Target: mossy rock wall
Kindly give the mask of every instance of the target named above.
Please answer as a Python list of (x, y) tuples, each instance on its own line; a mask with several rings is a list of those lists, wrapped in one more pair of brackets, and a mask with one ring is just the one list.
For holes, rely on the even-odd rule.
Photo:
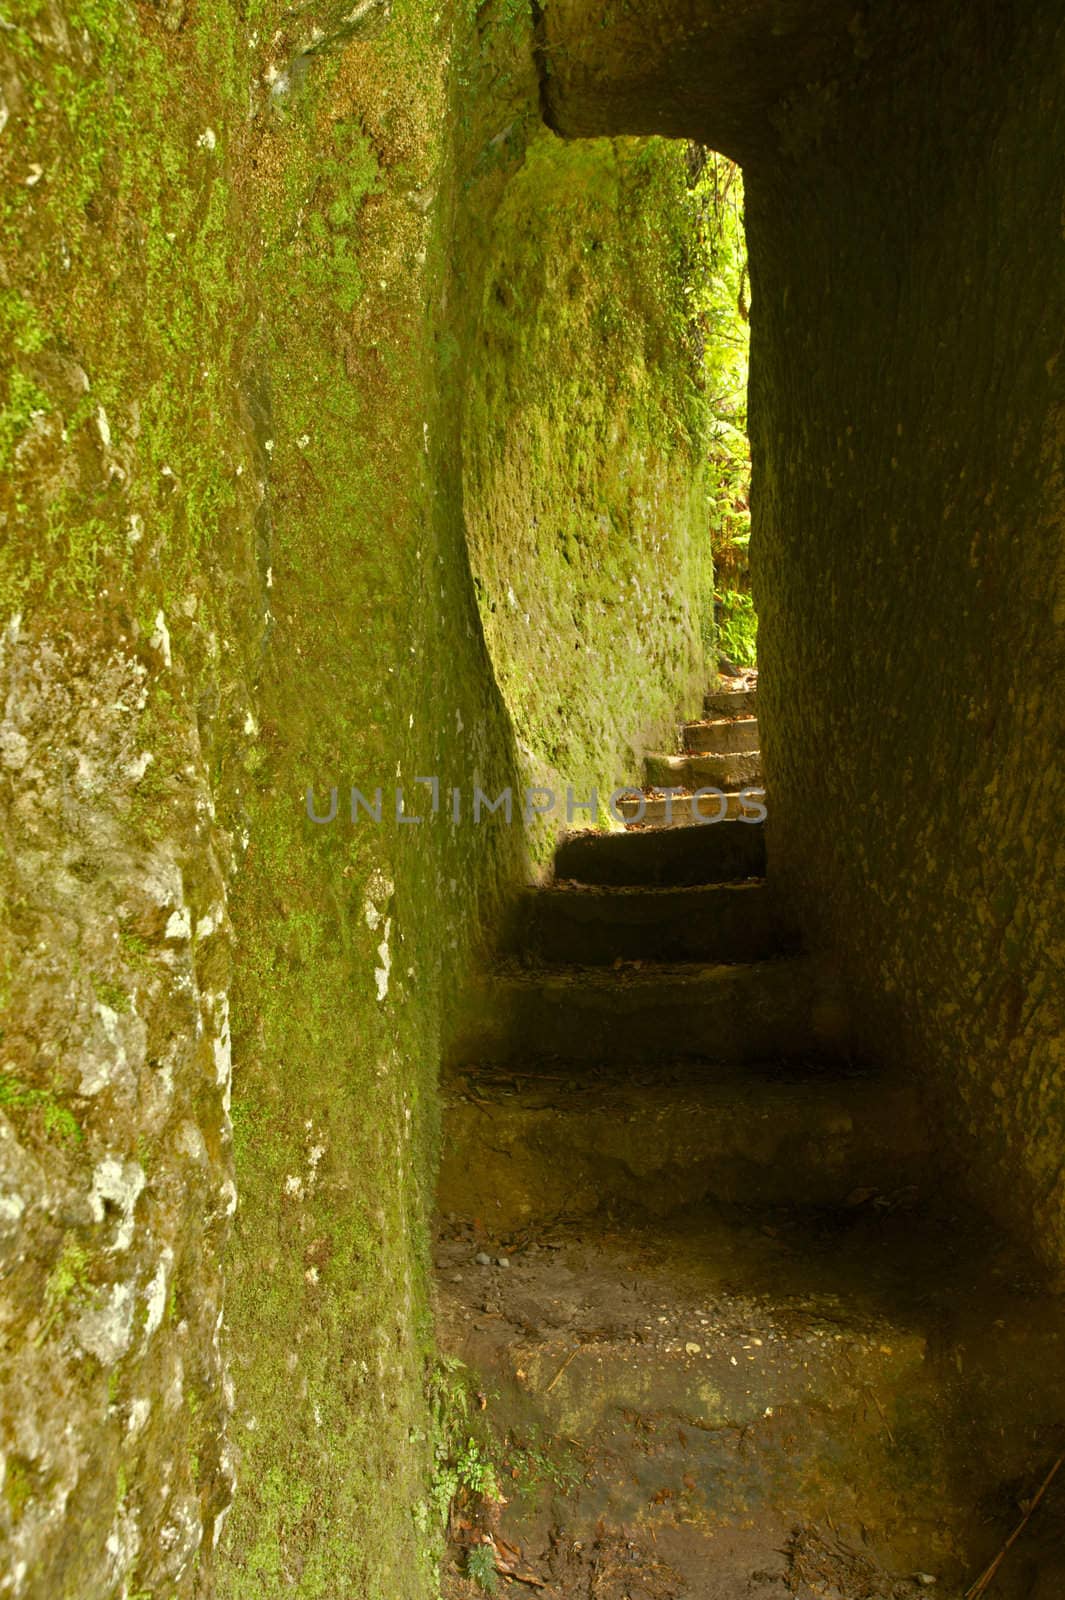
[[(461, 436), (467, 353), (481, 316), (494, 216), (540, 119), (526, 13), (511, 6), (440, 8), (414, 0), (373, 7), (221, 0), (15, 0), (0, 30), (4, 376), (0, 394), (3, 852), (0, 1228), (6, 1275), (0, 1571), (16, 1600), (110, 1600), (110, 1596), (362, 1596), (375, 1600), (432, 1595), (442, 1509), (434, 1503), (427, 1225), (435, 1171), (437, 1065), (452, 998), (530, 864), (521, 826), (449, 824), (448, 790), (519, 786), (519, 751), (483, 635), (467, 552), (462, 456), (486, 469), (492, 452)], [(350, 786), (382, 794), (382, 822), (348, 819)], [(663, 494), (662, 454), (648, 454), (648, 497)], [(397, 821), (395, 787), (424, 822)], [(666, 367), (662, 407), (673, 410), (677, 369)], [(440, 811), (417, 779), (438, 777)]]
[(602, 814), (611, 792), (623, 783), (642, 782), (642, 757), (647, 747), (673, 748), (677, 720), (697, 713), (706, 681), (712, 613), (712, 578), (705, 479), (706, 415), (686, 289), (696, 263), (684, 146), (661, 140), (564, 142), (545, 132), (533, 142), (496, 210), (464, 411), (464, 503), (478, 603), (500, 688), (510, 708), (529, 783), (553, 790), (564, 822), (567, 787), (581, 800), (596, 789)]

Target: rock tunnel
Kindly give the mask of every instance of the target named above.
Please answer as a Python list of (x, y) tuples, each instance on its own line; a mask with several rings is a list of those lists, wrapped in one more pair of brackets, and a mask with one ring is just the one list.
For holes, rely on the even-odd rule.
[[(471, 1597), (484, 1592), (706, 1600), (794, 1596), (1046, 1600), (1061, 1593), (1065, 1430), (1065, 849), (1062, 808), (1065, 25), (1051, 3), (542, 0), (524, 3), (16, 0), (0, 23), (4, 377), (0, 414), (2, 883), (0, 1596), (21, 1600)], [(698, 742), (739, 707), (717, 683), (689, 295), (694, 273), (683, 150), (690, 143), (742, 166), (751, 285), (751, 557), (767, 820), (641, 832), (605, 822), (587, 796), (745, 751)], [(558, 824), (522, 798), (548, 785), (578, 801)], [(683, 725), (683, 755), (655, 757)]]

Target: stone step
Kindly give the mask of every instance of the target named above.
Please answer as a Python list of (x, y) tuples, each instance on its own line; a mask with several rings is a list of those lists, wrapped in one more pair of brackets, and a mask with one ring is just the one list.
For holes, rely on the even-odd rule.
[(576, 1079), (546, 1065), (519, 1076), (487, 1073), (459, 1077), (446, 1086), (439, 1204), (457, 1217), (489, 1219), (498, 1230), (615, 1207), (661, 1216), (707, 1197), (745, 1204), (842, 1205), (854, 1191), (892, 1191), (921, 1182), (927, 1158), (925, 1123), (913, 1088), (870, 1076), (846, 1076), (812, 1065), (752, 1066), (696, 1075), (690, 1065), (620, 1075), (613, 1063), (609, 1072), (595, 1071)]
[[(958, 1598), (1018, 1526), (1017, 1498), (1033, 1495), (1056, 1456), (1063, 1415), (1060, 1374), (1065, 1308), (1055, 1297), (1018, 1287), (1016, 1250), (886, 1194), (883, 1201), (831, 1213), (704, 1206), (672, 1215), (668, 1226), (604, 1215), (513, 1232), (484, 1212), (476, 1229), (457, 1220), (443, 1226), (436, 1243), (440, 1345), (470, 1367), (487, 1406), (481, 1419), (517, 1477), (524, 1461), (505, 1442), (541, 1440), (566, 1474), (566, 1541), (557, 1540), (556, 1484), (509, 1496), (499, 1530), (551, 1594), (594, 1593), (604, 1568), (624, 1574), (616, 1595), (687, 1595), (692, 1600), (775, 1600), (790, 1595)], [(1049, 1600), (1065, 1591), (1060, 1495), (1051, 1494), (992, 1588), (1006, 1600)]]
[(707, 786), (732, 792), (759, 785), (762, 781), (762, 761), (757, 749), (724, 754), (676, 755), (649, 755), (645, 761), (646, 782), (649, 787), (664, 787), (677, 786), (692, 790)]
[(471, 984), (453, 1032), (448, 1061), (459, 1065), (552, 1058), (575, 1063), (646, 1063), (665, 1058), (741, 1063), (797, 1055), (836, 1056), (847, 1049), (847, 1018), (835, 981), (819, 962), (798, 957), (746, 964), (631, 964), (621, 968), (503, 965)]
[(712, 825), (696, 825), (680, 830), (652, 832), (608, 833), (589, 830), (571, 834), (560, 842), (554, 859), (554, 879), (609, 886), (641, 885), (678, 886), (738, 881), (764, 876), (766, 864), (764, 824), (725, 821)]
[(702, 753), (725, 754), (730, 752), (755, 750), (759, 748), (758, 718), (747, 717), (739, 718), (719, 717), (684, 725), (682, 732), (684, 749), (690, 753)]
[(505, 947), (517, 954), (526, 953), (544, 962), (607, 965), (619, 960), (730, 962), (761, 961), (784, 952), (790, 947), (766, 884), (754, 881), (747, 883), (683, 887), (606, 887), (557, 884), (524, 892), (513, 916)]
[(765, 791), (755, 786), (749, 790), (701, 795), (698, 799), (688, 791), (673, 796), (645, 795), (640, 798), (618, 799), (616, 808), (619, 815), (625, 818), (628, 825), (659, 829), (698, 829), (705, 832), (711, 826), (738, 823), (742, 826), (758, 826), (765, 818)]
[(708, 692), (704, 700), (704, 709), (707, 717), (730, 716), (755, 713), (757, 708), (757, 689), (716, 691)]

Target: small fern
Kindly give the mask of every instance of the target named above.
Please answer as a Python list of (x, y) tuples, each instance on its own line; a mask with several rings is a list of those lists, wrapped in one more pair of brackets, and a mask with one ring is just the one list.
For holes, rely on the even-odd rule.
[(470, 1548), (466, 1560), (466, 1575), (486, 1594), (495, 1594), (499, 1587), (494, 1555), (490, 1545), (484, 1544)]

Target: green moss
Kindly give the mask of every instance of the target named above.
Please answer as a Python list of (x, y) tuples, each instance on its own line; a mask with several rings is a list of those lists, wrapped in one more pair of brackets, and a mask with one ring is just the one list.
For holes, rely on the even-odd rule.
[(12, 464), (16, 445), (30, 426), (35, 414), (46, 415), (51, 408), (48, 398), (42, 389), (16, 367), (9, 373), (6, 397), (0, 405), (0, 470), (8, 471)]
[(129, 1013), (131, 1003), (130, 997), (120, 984), (111, 980), (103, 980), (92, 978), (92, 984), (95, 996), (100, 1003), (121, 1014)]
[[(8, 484), (9, 504), (28, 533), (9, 548), (0, 583), (6, 601), (34, 608), (94, 596), (136, 567), (127, 539), (130, 512), (150, 510), (157, 559), (139, 572), (160, 598), (182, 579), (183, 557), (200, 546), (234, 498), (223, 455), (208, 445), (212, 420), (219, 425), (239, 327), (239, 294), (231, 266), (230, 198), (219, 157), (200, 143), (205, 122), (224, 125), (220, 104), (236, 89), (233, 20), (223, 8), (205, 8), (194, 20), (196, 48), (210, 63), (212, 88), (191, 98), (153, 30), (139, 31), (125, 6), (66, 5), (66, 24), (85, 46), (80, 65), (38, 46), (24, 24), (11, 41), (35, 86), (29, 110), (12, 118), (29, 158), (48, 175), (36, 192), (12, 185), (0, 206), (0, 232), (19, 267), (0, 322), (0, 337), (26, 357), (65, 350), (57, 335), (63, 305), (77, 322), (84, 393), (57, 383), (55, 361), (32, 378), (17, 367), (0, 419), (0, 457), (5, 465), (32, 409), (59, 414), (66, 451), (79, 470), (48, 478), (29, 465)], [(102, 407), (116, 450), (136, 431), (135, 471), (99, 472), (98, 417)], [(171, 490), (159, 494), (162, 468), (171, 472)], [(144, 248), (115, 248), (133, 234)]]
[(60, 1103), (55, 1094), (50, 1090), (29, 1086), (8, 1070), (0, 1074), (0, 1106), (9, 1111), (34, 1111), (39, 1113), (44, 1132), (50, 1136), (54, 1135), (63, 1140), (80, 1141), (83, 1137), (81, 1127), (72, 1112)]
[(379, 191), (381, 184), (379, 166), (371, 143), (359, 127), (340, 122), (333, 125), (330, 151), (315, 162), (316, 208), (308, 218), (303, 270), (308, 288), (330, 294), (340, 312), (351, 312), (362, 296), (363, 279), (358, 257), (357, 227), (366, 197)]
[(13, 1518), (17, 1522), (21, 1517), (27, 1505), (33, 1497), (33, 1482), (32, 1475), (22, 1461), (16, 1457), (12, 1456), (6, 1459), (4, 1477), (4, 1495)]
[[(135, 847), (183, 835), (191, 727), (215, 789), (219, 841), (249, 839), (230, 902), (235, 925), (233, 1148), (240, 1201), (226, 1271), (242, 1485), (208, 1577), (221, 1600), (358, 1595), (368, 1600), (423, 1600), (433, 1593), (448, 1473), (466, 1494), (490, 1489), (490, 1465), (472, 1428), (437, 1455), (428, 1246), (438, 1128), (436, 1076), (455, 996), (529, 862), (521, 830), (498, 823), (314, 827), (303, 812), (306, 785), (374, 788), (423, 774), (494, 794), (523, 777), (514, 735), (532, 727), (538, 759), (571, 762), (558, 700), (582, 679), (521, 648), (497, 682), (481, 628), (500, 592), (483, 573), (481, 611), (471, 585), (467, 519), (490, 514), (479, 470), (519, 411), (531, 458), (557, 505), (554, 603), (570, 573), (567, 637), (619, 642), (625, 630), (596, 621), (651, 558), (629, 549), (641, 494), (670, 498), (702, 424), (687, 368), (685, 306), (655, 284), (677, 262), (679, 171), (657, 148), (552, 165), (542, 136), (527, 9), (511, 0), (441, 13), (423, 0), (394, 0), (392, 27), (372, 42), (302, 60), (286, 91), (263, 88), (266, 69), (297, 58), (310, 20), (275, 1), (189, 8), (184, 28), (169, 34), (153, 8), (64, 0), (63, 14), (80, 50), (66, 56), (31, 38), (27, 6), (11, 43), (28, 94), (6, 130), (49, 180), (4, 190), (0, 231), (13, 274), (0, 334), (20, 386), (11, 400), (0, 603), (23, 607), (27, 626), (113, 629), (153, 663), (137, 737), (155, 758), (135, 790), (127, 823)], [(681, 618), (672, 664), (655, 663), (656, 701), (640, 702), (635, 668), (601, 704), (586, 737), (617, 754), (619, 729), (673, 713), (678, 662), (699, 676), (688, 618)], [(584, 354), (577, 386), (553, 373), (551, 427), (528, 367), (546, 356), (521, 330), (572, 280), (572, 310), (553, 325)], [(216, 1397), (194, 1383), (188, 1394), (183, 1469), (215, 1507)], [(89, 1289), (89, 1261), (70, 1238), (45, 1292), (48, 1327)], [(69, 1114), (48, 1093), (8, 1083), (11, 1110), (63, 1134)], [(563, 202), (576, 174), (578, 209), (538, 244), (528, 204)], [(605, 370), (613, 383), (561, 457), (551, 428), (580, 413)], [(117, 948), (142, 979), (154, 947), (127, 927)], [(124, 1010), (132, 988), (119, 971), (94, 985), (100, 1002)], [(470, 364), (481, 326), (499, 345), (472, 388)], [(645, 209), (669, 195), (667, 237), (656, 245)], [(169, 673), (150, 642), (161, 610), (172, 637)], [(36, 408), (48, 413), (32, 450), (18, 451)], [(161, 1340), (189, 1308), (173, 1287)], [(660, 309), (645, 339), (633, 319), (653, 299)], [(686, 527), (695, 500), (669, 512), (670, 528)], [(608, 434), (614, 412), (625, 417), (620, 449)], [(575, 785), (600, 770), (573, 759)], [(570, 278), (552, 278), (555, 245)]]
[(683, 152), (664, 141), (591, 141), (570, 145), (542, 133), (504, 191), (495, 215), (466, 403), (464, 494), (475, 580), (485, 634), (526, 758), (526, 780), (563, 792), (571, 783), (580, 799), (597, 788), (602, 819), (613, 788), (638, 778), (642, 749), (665, 739), (671, 748), (677, 715), (694, 708), (705, 682), (704, 644), (711, 608), (712, 574), (701, 463), (708, 429), (699, 348), (690, 317), (691, 210)]
[[(227, 1321), (251, 1359), (243, 1369), (237, 1404), (257, 1425), (242, 1436), (244, 1486), (223, 1538), (220, 1593), (231, 1596), (360, 1594), (376, 1600), (433, 1594), (440, 1529), (410, 1515), (428, 1497), (433, 1467), (424, 1376), (431, 1349), (427, 1247), (437, 1115), (435, 1085), (445, 994), (455, 987), (496, 897), (521, 869), (521, 835), (501, 829), (491, 839), (438, 822), (402, 831), (393, 822), (316, 829), (304, 813), (305, 786), (390, 786), (395, 774), (436, 773), (442, 782), (468, 784), (470, 753), (454, 728), (483, 729), (477, 760), (497, 788), (510, 777), (507, 725), (474, 628), (455, 468), (460, 362), (438, 382), (431, 331), (410, 309), (441, 294), (450, 199), (428, 218), (421, 199), (439, 179), (447, 113), (440, 38), (427, 8), (408, 2), (375, 47), (367, 78), (324, 70), (271, 114), (269, 181), (261, 190), (262, 286), (273, 311), (256, 336), (255, 364), (268, 375), (273, 515), (270, 550), (273, 668), (262, 688), (260, 758), (242, 764), (240, 807), (253, 841), (231, 908), (241, 935), (234, 1012), (235, 1054), (242, 1064), (232, 1104), (240, 1206), (228, 1276)], [(387, 918), (391, 971), (383, 1002), (376, 978)], [(278, 1350), (296, 1353), (295, 1371), (279, 1371)], [(328, 254), (307, 274), (316, 239)], [(335, 263), (348, 253), (352, 274), (338, 279)], [(423, 603), (443, 586), (450, 607)]]
[(38, 1346), (44, 1343), (57, 1321), (66, 1310), (83, 1302), (89, 1294), (89, 1259), (83, 1247), (71, 1232), (64, 1237), (60, 1253), (46, 1281), (44, 1295), (44, 1320), (36, 1340)]

